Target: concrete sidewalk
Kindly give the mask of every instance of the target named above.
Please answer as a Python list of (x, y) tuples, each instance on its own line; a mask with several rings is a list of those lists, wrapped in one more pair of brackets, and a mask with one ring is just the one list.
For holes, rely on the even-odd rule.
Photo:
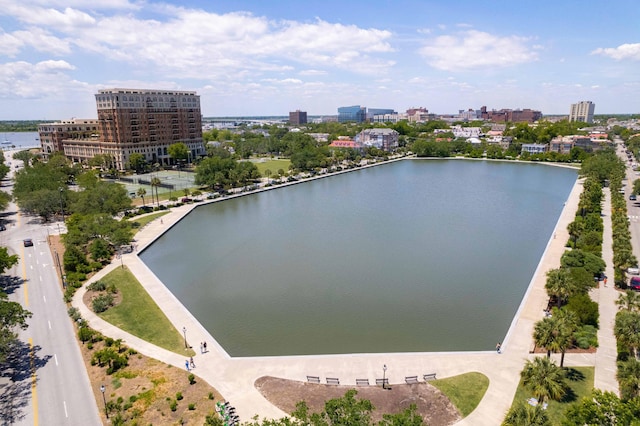
[[(274, 418), (285, 416), (283, 412), (265, 400), (253, 384), (257, 378), (267, 375), (301, 381), (305, 381), (307, 375), (320, 376), (323, 382), (328, 377), (338, 377), (341, 384), (355, 385), (355, 378), (368, 378), (370, 383), (382, 377), (382, 365), (388, 365), (386, 376), (392, 384), (404, 383), (404, 377), (436, 372), (438, 379), (478, 370), (491, 380), (486, 394), (478, 408), (458, 424), (463, 425), (494, 425), (500, 422), (511, 405), (519, 380), (519, 374), (526, 359), (531, 357), (533, 325), (543, 317), (548, 298), (544, 289), (547, 271), (560, 266), (560, 258), (565, 249), (564, 244), (568, 239), (567, 225), (575, 218), (583, 181), (579, 180), (574, 185), (548, 244), (502, 346), (502, 352), (407, 353), (231, 358), (215, 340), (145, 265), (135, 252), (123, 256), (122, 263), (131, 270), (179, 332), (186, 326), (188, 340), (196, 352), (194, 373), (220, 391), (236, 408), (242, 420), (248, 420), (257, 414), (261, 417)], [(101, 320), (82, 303), (83, 288), (76, 293), (73, 303), (80, 311), (91, 327), (113, 338), (120, 338), (129, 346), (144, 354), (183, 369), (185, 357), (172, 353), (141, 340)], [(175, 209), (169, 214), (148, 224), (136, 235), (138, 250), (142, 249), (186, 215), (195, 206), (187, 205)], [(600, 357), (594, 354), (568, 354), (565, 359), (566, 365), (597, 365)], [(96, 281), (115, 268), (120, 267), (120, 259), (91, 279)], [(199, 343), (207, 341), (209, 353), (200, 354)], [(607, 292), (613, 294), (615, 290), (607, 288)], [(615, 379), (616, 373), (607, 371)]]

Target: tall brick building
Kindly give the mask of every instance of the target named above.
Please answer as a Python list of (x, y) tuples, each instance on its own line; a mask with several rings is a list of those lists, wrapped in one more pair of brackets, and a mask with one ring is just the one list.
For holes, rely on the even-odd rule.
[(508, 109), (494, 110), (488, 111), (486, 106), (482, 106), (480, 111), (482, 119), (498, 123), (507, 122), (525, 122), (532, 123), (542, 118), (542, 113), (539, 111), (528, 109), (516, 110)]

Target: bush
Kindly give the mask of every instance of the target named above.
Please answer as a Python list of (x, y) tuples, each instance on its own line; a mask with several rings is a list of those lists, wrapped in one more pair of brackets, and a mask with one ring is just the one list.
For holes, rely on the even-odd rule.
[(597, 328), (599, 320), (598, 304), (590, 299), (590, 297), (586, 294), (577, 294), (569, 297), (566, 308), (574, 312), (578, 318), (578, 321), (583, 325), (590, 325)]
[(90, 291), (105, 291), (106, 289), (106, 283), (103, 281), (99, 280), (94, 282), (87, 286), (87, 290)]
[(574, 338), (578, 347), (582, 349), (587, 349), (591, 347), (598, 347), (597, 333), (597, 329), (591, 325), (584, 325), (577, 330), (574, 334)]
[(171, 411), (175, 412), (177, 409), (177, 401), (173, 400), (170, 403), (170, 407)]
[(100, 313), (105, 311), (114, 304), (114, 297), (110, 294), (104, 294), (99, 296), (98, 296), (92, 300), (92, 310), (97, 313)]
[(188, 376), (189, 384), (191, 385), (195, 384), (195, 378), (194, 374), (189, 374)]
[(209, 400), (213, 400), (214, 398), (214, 396), (212, 392), (209, 392), (208, 394), (208, 398)]
[(195, 403), (191, 403), (189, 404), (188, 405), (188, 410), (195, 410)]
[(87, 327), (81, 327), (78, 331), (78, 337), (80, 341), (84, 343), (92, 339), (94, 332), (93, 330)]
[(178, 401), (183, 399), (183, 397), (182, 392), (177, 392), (176, 395), (176, 400), (178, 400)]
[(78, 309), (74, 307), (70, 307), (68, 310), (68, 314), (72, 319), (75, 323), (76, 322), (81, 319), (81, 315)]
[(63, 298), (66, 303), (70, 303), (72, 300), (76, 290), (74, 287), (67, 287), (65, 291), (64, 296)]

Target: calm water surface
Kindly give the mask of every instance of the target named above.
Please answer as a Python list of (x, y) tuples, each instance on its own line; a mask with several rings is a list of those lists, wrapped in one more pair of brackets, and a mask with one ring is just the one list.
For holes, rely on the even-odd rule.
[(525, 292), (577, 176), (574, 170), (531, 164), (446, 160), (415, 160), (388, 164), (198, 208), (140, 255), (150, 268), (232, 356), (383, 352), (489, 350), (502, 340)]

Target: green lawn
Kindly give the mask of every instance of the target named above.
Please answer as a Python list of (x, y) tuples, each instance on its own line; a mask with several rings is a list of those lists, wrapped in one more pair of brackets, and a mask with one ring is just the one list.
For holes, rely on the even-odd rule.
[(170, 211), (161, 211), (153, 214), (150, 214), (146, 216), (140, 217), (131, 218), (130, 221), (139, 223), (139, 228), (143, 227), (150, 222), (160, 217), (170, 213)]
[(272, 179), (276, 174), (279, 169), (285, 170), (285, 174), (289, 170), (290, 160), (286, 159), (268, 159), (263, 162), (254, 162), (262, 176), (266, 177), (265, 170), (269, 169), (271, 172)]
[(443, 392), (456, 407), (464, 417), (470, 414), (478, 405), (482, 399), (489, 385), (489, 380), (484, 374), (477, 372), (472, 372), (448, 378), (428, 382)]
[(98, 314), (101, 318), (122, 329), (140, 338), (163, 348), (182, 355), (195, 355), (194, 350), (185, 351), (183, 335), (175, 329), (161, 310), (127, 268), (117, 268), (102, 279), (108, 286), (113, 282), (122, 296), (122, 302), (116, 306), (110, 308), (102, 313)]
[[(547, 412), (552, 424), (559, 424), (568, 406), (574, 402), (579, 401), (582, 397), (587, 396), (591, 393), (594, 383), (594, 367), (574, 367), (566, 369), (568, 377), (566, 382), (570, 389), (562, 401), (546, 401), (548, 404)], [(514, 402), (519, 401), (525, 401), (532, 397), (531, 392), (524, 388), (521, 380), (514, 398)]]

